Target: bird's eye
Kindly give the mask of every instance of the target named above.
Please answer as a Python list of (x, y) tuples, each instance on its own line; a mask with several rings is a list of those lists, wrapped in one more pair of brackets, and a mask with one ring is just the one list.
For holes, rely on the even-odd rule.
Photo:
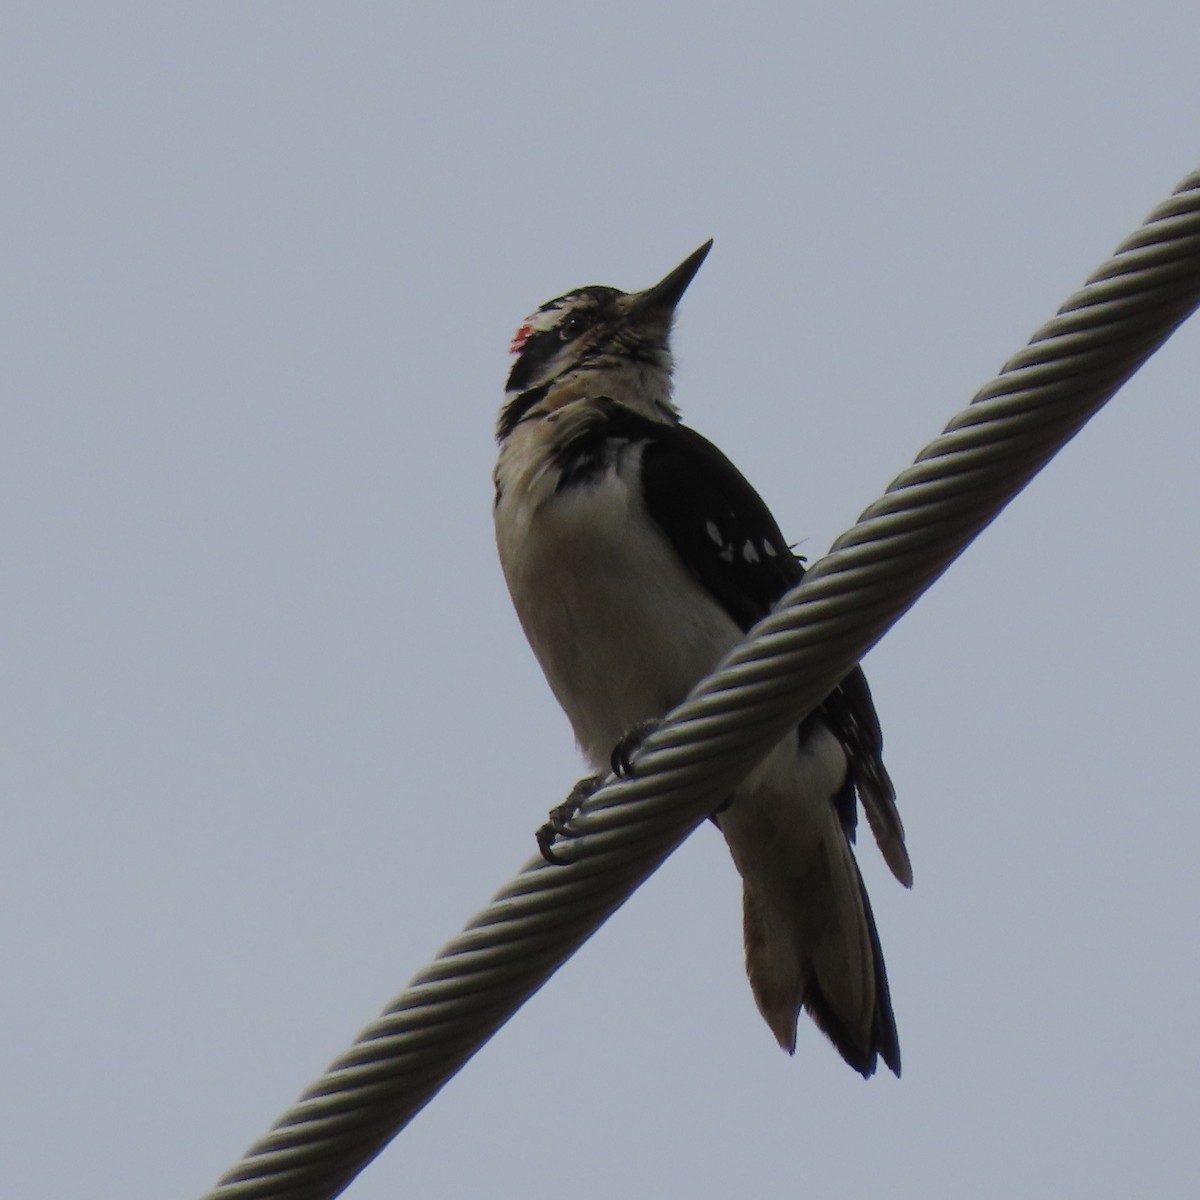
[(558, 330), (559, 338), (564, 342), (571, 341), (585, 330), (588, 324), (587, 319), (581, 314), (576, 313), (569, 316), (563, 321)]

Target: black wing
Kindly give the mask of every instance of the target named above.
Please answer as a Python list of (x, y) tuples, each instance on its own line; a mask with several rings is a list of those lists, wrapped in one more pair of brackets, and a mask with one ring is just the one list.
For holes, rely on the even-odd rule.
[(642, 447), (642, 495), (649, 516), (659, 526), (683, 564), (744, 632), (763, 618), (783, 593), (803, 577), (803, 567), (790, 550), (768, 508), (738, 470), (714, 445), (688, 427), (651, 420), (610, 399), (592, 401), (589, 415), (557, 449), (555, 459), (559, 472), (558, 489), (583, 486), (611, 468), (631, 443)]
[(720, 450), (696, 432), (684, 426), (658, 426), (649, 421), (655, 432), (643, 449), (643, 486), (646, 509), (694, 576), (745, 632), (767, 615), (779, 598), (803, 577), (801, 562), (793, 555), (771, 513), (758, 494)]
[[(801, 580), (805, 569), (789, 547), (768, 507), (742, 474), (718, 448), (691, 428), (652, 421), (615, 402), (602, 403), (606, 439), (642, 444), (642, 482), (645, 507), (691, 573), (744, 632), (767, 615), (783, 594)], [(856, 823), (855, 790), (862, 801), (873, 832), (892, 871), (903, 884), (911, 886), (912, 876), (893, 786), (881, 760), (882, 733), (864, 673), (856, 665), (816, 711), (846, 749), (850, 767), (846, 785), (834, 800), (846, 835), (853, 841)]]

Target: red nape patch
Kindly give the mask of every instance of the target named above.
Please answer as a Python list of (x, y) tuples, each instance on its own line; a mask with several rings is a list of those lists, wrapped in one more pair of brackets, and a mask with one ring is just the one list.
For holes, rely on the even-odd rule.
[(526, 323), (519, 328), (513, 337), (510, 347), (510, 353), (517, 354), (521, 351), (524, 345), (532, 331), (532, 326)]

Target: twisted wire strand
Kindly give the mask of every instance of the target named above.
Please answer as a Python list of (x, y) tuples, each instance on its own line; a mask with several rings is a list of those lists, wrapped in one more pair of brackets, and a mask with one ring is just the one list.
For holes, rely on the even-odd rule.
[(715, 807), (788, 730), (812, 709), (975, 537), (1200, 303), (1200, 174), (1198, 170), (1178, 188), (1000, 372), (808, 571), (805, 577), (643, 745), (632, 778), (606, 781), (572, 823), (573, 836), (555, 847), (565, 866), (533, 859), (409, 986), (218, 1184), (205, 1200), (322, 1199), (336, 1195)]

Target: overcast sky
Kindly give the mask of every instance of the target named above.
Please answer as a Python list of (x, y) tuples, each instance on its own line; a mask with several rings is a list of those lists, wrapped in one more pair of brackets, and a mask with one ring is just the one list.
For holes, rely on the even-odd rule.
[[(190, 1197), (205, 1190), (530, 855), (534, 829), (582, 771), (569, 730), (523, 641), (495, 558), (490, 513), (494, 426), (511, 334), (527, 311), (577, 284), (648, 285), (711, 235), (716, 246), (680, 309), (678, 403), (746, 471), (807, 555), (816, 556), (1200, 159), (1200, 26), (1193, 3), (600, 4), (7, 4), (0, 26), (1, 243), (0, 632), (0, 1070), (0, 1169), (11, 1197)], [(1195, 765), (1199, 324), (1193, 320), (1043, 474), (867, 659), (916, 872), (911, 894), (892, 882), (868, 838), (860, 849), (891, 976), (905, 1076), (859, 1079), (807, 1021), (794, 1060), (782, 1054), (756, 1012), (741, 966), (739, 883), (719, 835), (705, 825), (351, 1186), (355, 1200), (403, 1196), (1085, 1197), (1195, 1197), (1200, 789)]]

